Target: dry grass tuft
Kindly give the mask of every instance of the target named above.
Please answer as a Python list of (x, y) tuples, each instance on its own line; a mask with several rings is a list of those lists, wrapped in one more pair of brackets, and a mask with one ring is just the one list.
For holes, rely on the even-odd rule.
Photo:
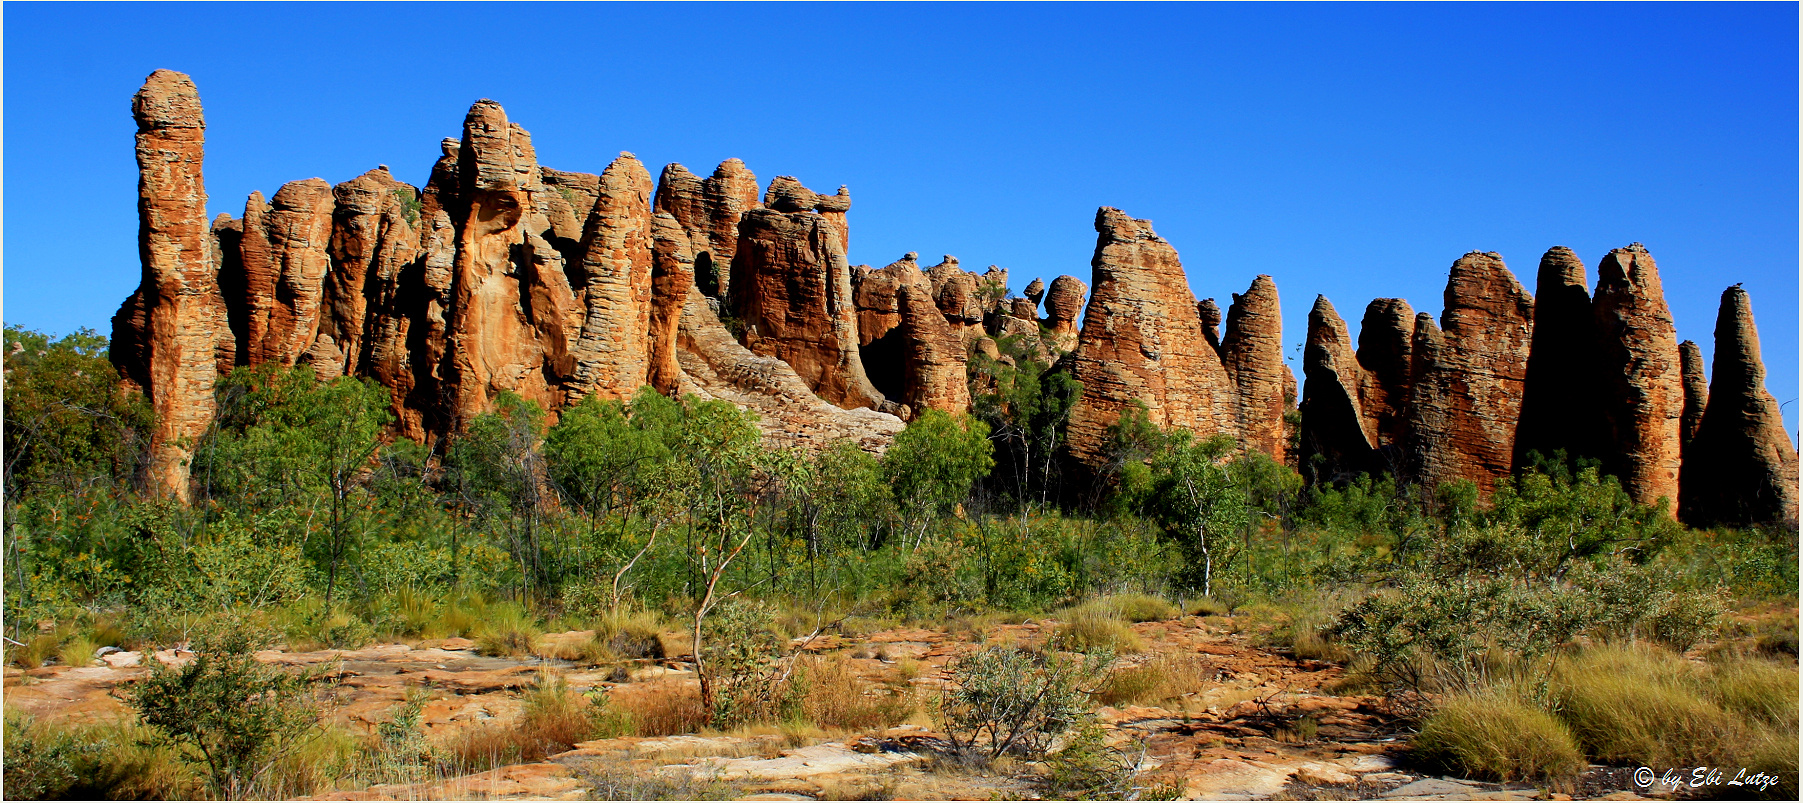
[(1213, 673), (1199, 655), (1161, 654), (1150, 661), (1136, 666), (1124, 668), (1111, 673), (1101, 691), (1094, 696), (1098, 703), (1114, 706), (1125, 704), (1155, 704), (1201, 691), (1208, 686)]
[(1105, 596), (1095, 601), (1096, 605), (1111, 611), (1126, 621), (1134, 623), (1164, 621), (1176, 618), (1182, 613), (1174, 604), (1160, 597), (1144, 594), (1135, 593)]
[(514, 657), (523, 657), (533, 653), (542, 631), (536, 619), (522, 606), (510, 603), (493, 605), (486, 611), (488, 618), (480, 624), (475, 639), (477, 650), (484, 655)]
[(1104, 649), (1111, 649), (1119, 653), (1139, 652), (1143, 647), (1143, 642), (1119, 615), (1108, 609), (1091, 604), (1070, 609), (1066, 612), (1067, 620), (1054, 636), (1053, 643), (1059, 649), (1087, 652)]
[(635, 735), (646, 737), (668, 736), (695, 733), (707, 725), (710, 719), (708, 711), (702, 706), (698, 688), (693, 685), (660, 684), (637, 684), (615, 690), (612, 695), (612, 707), (630, 718)]
[(1573, 778), (1588, 766), (1570, 730), (1557, 718), (1539, 708), (1523, 702), (1504, 691), (1494, 690), (1474, 695), (1457, 695), (1446, 698), (1424, 723), (1412, 746), (1422, 762), (1458, 776), (1497, 781), (1546, 781)]
[(792, 688), (796, 694), (798, 712), (805, 721), (819, 727), (852, 730), (872, 730), (893, 727), (907, 719), (917, 709), (917, 701), (912, 693), (885, 689), (862, 681), (845, 658), (837, 655), (821, 656), (806, 655), (799, 658)]

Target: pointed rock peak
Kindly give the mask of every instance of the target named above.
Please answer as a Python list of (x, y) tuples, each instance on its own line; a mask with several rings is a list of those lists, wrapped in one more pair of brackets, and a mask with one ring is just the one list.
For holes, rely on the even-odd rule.
[[(1260, 274), (1252, 282), (1245, 296), (1269, 297), (1275, 299), (1277, 290), (1274, 280), (1270, 275)], [(1240, 296), (1236, 293), (1236, 301)]]
[(941, 267), (956, 268), (959, 266), (960, 262), (954, 255), (943, 255), (941, 263), (933, 267), (937, 269)]
[(683, 165), (677, 162), (673, 162), (665, 165), (660, 174), (660, 181), (669, 181), (673, 179), (689, 179), (700, 180)]
[(622, 152), (603, 172), (603, 176), (621, 171), (630, 171), (636, 174), (643, 174), (648, 180), (649, 176), (648, 171), (636, 157), (629, 152)]
[(1318, 295), (1311, 310), (1311, 316), (1319, 314), (1322, 315), (1331, 315), (1337, 318), (1337, 312), (1329, 300), (1325, 295)]
[(160, 68), (150, 74), (133, 99), (132, 107), (140, 132), (170, 129), (205, 129), (205, 123), (197, 87), (186, 74)]

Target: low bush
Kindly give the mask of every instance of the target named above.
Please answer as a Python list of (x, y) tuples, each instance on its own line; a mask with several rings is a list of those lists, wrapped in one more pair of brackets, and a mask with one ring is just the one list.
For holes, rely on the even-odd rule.
[(1568, 728), (1559, 719), (1537, 707), (1524, 702), (1505, 691), (1493, 690), (1480, 693), (1447, 696), (1424, 722), (1413, 743), (1414, 753), (1426, 765), (1457, 776), (1496, 781), (1523, 781), (1542, 782), (1571, 778), (1586, 769), (1585, 757)]
[(524, 736), (524, 740), (535, 745), (537, 754), (547, 755), (566, 750), (580, 742), (624, 735), (632, 728), (629, 717), (612, 709), (605, 696), (582, 695), (571, 691), (566, 680), (560, 675), (540, 678), (539, 683), (524, 695), (524, 704), (518, 728)]
[(147, 744), (150, 734), (142, 727), (126, 724), (73, 725), (36, 719), (10, 709), (5, 716), (4, 786), (7, 799), (194, 799), (204, 792), (202, 780), (167, 748)]
[(1039, 756), (1057, 739), (1090, 717), (1086, 696), (1080, 688), (1094, 681), (1113, 658), (1108, 652), (1074, 659), (1008, 646), (989, 647), (954, 659), (947, 667), (951, 683), (940, 699), (939, 713), (943, 728), (957, 753), (982, 759), (992, 759), (1011, 753)]

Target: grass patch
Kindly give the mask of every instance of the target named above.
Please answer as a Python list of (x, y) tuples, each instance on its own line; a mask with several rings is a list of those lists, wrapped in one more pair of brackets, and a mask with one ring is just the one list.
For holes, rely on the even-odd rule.
[(646, 737), (668, 736), (695, 733), (705, 726), (711, 717), (701, 702), (698, 688), (690, 685), (675, 686), (671, 684), (633, 684), (623, 689), (616, 689), (611, 698), (613, 707), (630, 718), (635, 735)]
[(1586, 649), (1556, 668), (1550, 690), (1554, 709), (1593, 760), (1620, 765), (1675, 766), (1735, 766), (1777, 774), (1796, 789), (1796, 666), (1789, 665), (1789, 682), (1780, 679), (1778, 669), (1767, 662), (1751, 663), (1745, 658), (1729, 658), (1713, 669), (1698, 666), (1667, 650), (1645, 645), (1610, 645)]
[(610, 653), (621, 658), (634, 659), (661, 659), (670, 654), (661, 635), (664, 624), (663, 618), (653, 611), (620, 609), (606, 613), (593, 622), (596, 633), (595, 640), (606, 647)]
[(1193, 655), (1161, 654), (1151, 661), (1112, 672), (1100, 691), (1093, 696), (1101, 704), (1115, 706), (1126, 704), (1155, 704), (1200, 691), (1207, 687), (1213, 674), (1201, 657)]
[(1068, 619), (1054, 636), (1053, 643), (1057, 648), (1089, 653), (1107, 648), (1119, 653), (1139, 652), (1143, 647), (1143, 641), (1128, 626), (1125, 620), (1112, 610), (1092, 603), (1070, 609), (1066, 612)]
[(57, 653), (59, 662), (66, 666), (74, 667), (87, 666), (96, 660), (95, 652), (100, 648), (94, 641), (86, 635), (78, 635), (63, 644)]
[(520, 657), (532, 654), (542, 631), (537, 619), (522, 606), (515, 603), (501, 603), (487, 609), (488, 618), (479, 625), (475, 639), (477, 652), (491, 656)]
[(1178, 617), (1181, 613), (1177, 606), (1163, 598), (1147, 594), (1134, 593), (1105, 596), (1097, 600), (1095, 604), (1112, 612), (1125, 621), (1135, 623), (1171, 620)]
[(890, 690), (864, 683), (852, 668), (847, 659), (840, 655), (820, 656), (807, 655), (799, 658), (796, 674), (791, 681), (797, 713), (807, 722), (819, 727), (852, 730), (872, 730), (893, 727), (907, 719), (917, 709), (917, 701), (911, 693)]
[(1496, 781), (1549, 781), (1573, 778), (1587, 767), (1585, 757), (1567, 726), (1556, 717), (1499, 689), (1476, 694), (1455, 695), (1445, 698), (1423, 724), (1412, 745), (1417, 757), (1425, 764), (1457, 776)]

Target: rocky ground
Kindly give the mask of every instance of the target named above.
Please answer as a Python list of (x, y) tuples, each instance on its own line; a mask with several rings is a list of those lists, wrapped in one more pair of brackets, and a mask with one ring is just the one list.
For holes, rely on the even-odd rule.
[[(1146, 783), (1179, 785), (1189, 799), (1638, 799), (1628, 771), (1596, 767), (1575, 785), (1559, 789), (1499, 785), (1428, 776), (1406, 761), (1407, 722), (1382, 697), (1333, 693), (1343, 670), (1331, 663), (1303, 660), (1257, 645), (1257, 636), (1232, 619), (1192, 617), (1133, 626), (1159, 653), (1195, 656), (1204, 672), (1200, 690), (1158, 707), (1104, 707), (1100, 712), (1111, 743), (1143, 756)], [(1039, 794), (1034, 764), (975, 770), (943, 757), (944, 741), (923, 715), (879, 732), (802, 735), (776, 731), (597, 740), (541, 761), (421, 784), (380, 786), (331, 793), (327, 799), (573, 799), (665, 796), (764, 799), (980, 799), (1033, 797)], [(383, 644), (355, 651), (258, 652), (259, 661), (296, 667), (340, 660), (343, 676), (330, 717), (340, 725), (363, 733), (388, 720), (410, 689), (430, 688), (420, 719), (428, 738), (441, 739), (463, 728), (518, 716), (521, 691), (548, 670), (561, 673), (573, 689), (648, 694), (695, 683), (688, 663), (675, 659), (587, 669), (556, 660), (497, 658), (478, 655), (463, 638), (415, 644)], [(982, 642), (1040, 643), (1058, 626), (1053, 620), (1027, 621), (958, 634), (915, 628), (891, 629), (852, 639), (829, 635), (810, 644), (810, 651), (843, 652), (862, 677), (894, 678), (897, 663), (909, 663), (912, 684), (925, 694), (943, 684), (945, 663)], [(128, 715), (111, 691), (145, 672), (145, 655), (115, 652), (89, 666), (5, 670), (5, 705), (41, 718), (101, 722)], [(162, 651), (154, 659), (184, 661), (182, 651)], [(588, 638), (579, 632), (547, 637), (552, 640)]]

